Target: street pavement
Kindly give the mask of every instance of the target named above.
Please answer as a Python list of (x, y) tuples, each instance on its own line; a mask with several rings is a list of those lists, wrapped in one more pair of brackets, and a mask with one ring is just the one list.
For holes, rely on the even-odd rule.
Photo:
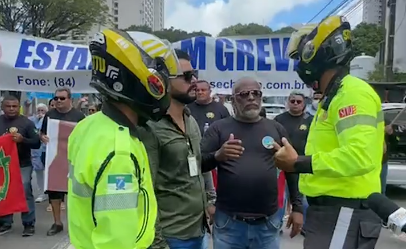
[[(67, 235), (66, 212), (63, 212), (63, 221), (65, 225), (65, 231), (55, 236), (49, 237), (45, 235), (47, 231), (53, 223), (52, 213), (46, 211), (47, 203), (36, 204), (37, 211), (36, 213), (37, 217), (36, 232), (35, 236), (23, 238), (21, 235), (22, 231), (21, 220), (19, 215), (15, 215), (15, 223), (13, 227), (13, 231), (0, 237), (0, 249), (71, 249), (68, 236)], [(395, 236), (385, 229), (382, 229), (381, 235), (378, 242), (376, 249), (402, 249), (406, 248), (406, 236), (399, 237)], [(281, 238), (281, 249), (302, 249), (303, 237), (301, 236), (291, 239), (289, 237), (289, 231), (285, 229), (284, 233)], [(388, 196), (400, 206), (406, 207), (406, 189), (398, 188), (388, 188)]]

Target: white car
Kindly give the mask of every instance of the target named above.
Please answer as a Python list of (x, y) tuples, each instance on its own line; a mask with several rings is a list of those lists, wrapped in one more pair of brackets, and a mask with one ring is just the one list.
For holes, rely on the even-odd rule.
[[(401, 126), (396, 128), (394, 132), (398, 134), (397, 138), (397, 142), (395, 146), (391, 145), (388, 148), (388, 155), (389, 159), (388, 164), (388, 168), (387, 185), (406, 185), (406, 126)], [(399, 113), (401, 111), (406, 108), (406, 104), (398, 103), (386, 103), (381, 105), (384, 113), (385, 119), (392, 121)]]
[(266, 116), (268, 119), (272, 119), (276, 116), (286, 111), (285, 105), (281, 104), (280, 104), (262, 103), (262, 107), (264, 107), (266, 111)]

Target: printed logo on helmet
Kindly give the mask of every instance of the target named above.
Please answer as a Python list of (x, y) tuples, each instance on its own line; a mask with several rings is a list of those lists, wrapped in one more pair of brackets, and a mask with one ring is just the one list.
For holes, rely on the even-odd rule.
[(165, 87), (162, 81), (158, 76), (154, 75), (150, 75), (147, 79), (147, 85), (148, 91), (153, 97), (157, 99), (161, 99), (164, 95), (165, 91)]

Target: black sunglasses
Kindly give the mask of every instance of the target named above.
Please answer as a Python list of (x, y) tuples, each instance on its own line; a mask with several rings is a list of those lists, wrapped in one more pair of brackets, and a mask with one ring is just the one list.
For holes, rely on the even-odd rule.
[(190, 82), (194, 79), (192, 78), (198, 78), (198, 71), (196, 70), (189, 70), (191, 71), (187, 71), (183, 72), (180, 76), (179, 74), (178, 77), (183, 77), (186, 82)]
[(66, 97), (58, 97), (56, 96), (52, 99), (55, 101), (61, 100), (62, 101), (66, 100)]
[(235, 95), (245, 99), (249, 97), (250, 94), (256, 98), (258, 98), (262, 97), (262, 91), (258, 90), (251, 90), (249, 91), (242, 91), (238, 93), (235, 94)]
[(300, 100), (297, 100), (294, 99), (290, 100), (290, 103), (293, 104), (298, 103), (296, 104), (300, 104), (304, 101)]

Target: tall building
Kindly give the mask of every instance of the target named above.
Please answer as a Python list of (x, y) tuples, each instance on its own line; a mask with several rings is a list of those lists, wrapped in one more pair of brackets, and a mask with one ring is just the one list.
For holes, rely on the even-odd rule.
[(164, 25), (164, 0), (108, 0), (107, 4), (111, 10), (111, 14), (113, 18), (113, 23), (120, 29), (125, 29), (133, 25), (142, 26), (140, 25), (145, 25), (149, 26), (153, 30), (159, 30), (163, 29)]
[(113, 27), (121, 29), (126, 29), (133, 25), (140, 26), (147, 25), (154, 31), (164, 29), (164, 0), (106, 0), (106, 4), (109, 10), (109, 14), (111, 17), (108, 23), (104, 25), (95, 24), (90, 31), (84, 34), (79, 34), (76, 32), (70, 32), (69, 34), (61, 35), (58, 39), (66, 42), (80, 44), (88, 44), (95, 33), (106, 28)]
[(382, 25), (385, 20), (385, 13), (386, 7), (385, 0), (363, 0), (363, 9), (362, 22), (369, 23), (377, 24), (381, 24)]

